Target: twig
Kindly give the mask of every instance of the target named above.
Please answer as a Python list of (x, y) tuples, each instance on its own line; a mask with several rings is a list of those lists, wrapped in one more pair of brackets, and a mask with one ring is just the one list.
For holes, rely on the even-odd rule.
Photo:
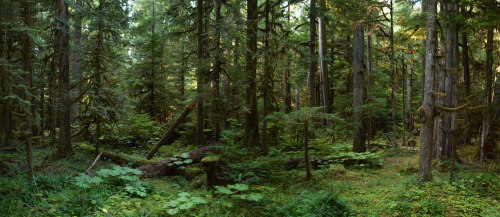
[(121, 190), (111, 195), (112, 196), (119, 194), (120, 194), (125, 191), (125, 188), (122, 188)]
[(86, 170), (86, 174), (90, 176), (90, 177), (94, 177), (95, 175), (90, 172), (90, 171), (96, 163), (100, 158), (103, 152), (100, 152), (100, 153), (96, 158), (89, 168)]

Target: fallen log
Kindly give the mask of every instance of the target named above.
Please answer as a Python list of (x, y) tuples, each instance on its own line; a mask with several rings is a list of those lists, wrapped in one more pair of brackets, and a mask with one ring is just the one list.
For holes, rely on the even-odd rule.
[(102, 151), (96, 158), (89, 168), (86, 170), (86, 174), (91, 177), (92, 177), (96, 176), (94, 174), (90, 172), (92, 168), (93, 168), (96, 163), (100, 158), (102, 154)]
[(198, 163), (208, 154), (215, 151), (215, 147), (222, 144), (220, 143), (212, 143), (214, 144), (207, 145), (180, 155), (177, 155), (173, 157), (157, 162), (141, 166), (137, 168), (142, 171), (141, 178), (146, 178), (162, 176), (167, 175), (175, 175), (178, 168), (187, 166), (189, 165)]
[[(345, 166), (350, 166), (360, 164), (371, 164), (371, 162), (367, 159), (353, 159), (348, 156), (342, 156), (338, 157), (316, 157), (310, 158), (310, 162), (311, 168), (316, 169), (320, 169), (327, 166), (331, 164), (342, 164)], [(305, 162), (304, 158), (294, 157), (295, 158), (290, 158), (285, 164), (285, 169), (291, 170), (292, 169), (297, 169), (301, 166), (305, 166)], [(382, 165), (380, 165), (370, 165), (373, 167), (378, 167)]]
[(196, 104), (197, 100), (198, 99), (194, 99), (192, 103), (186, 107), (182, 113), (173, 123), (158, 142), (157, 143), (150, 151), (147, 155), (146, 159), (150, 160), (159, 149), (164, 144), (173, 142), (173, 136), (177, 128), (185, 119), (188, 114), (192, 111)]
[[(134, 158), (134, 157), (124, 154), (119, 154), (104, 150), (101, 150), (102, 154), (102, 156), (119, 165), (129, 164), (133, 167), (137, 167), (148, 164), (152, 163), (152, 161)], [(95, 153), (95, 147), (92, 146), (84, 143), (79, 143), (79, 147), (92, 153)]]

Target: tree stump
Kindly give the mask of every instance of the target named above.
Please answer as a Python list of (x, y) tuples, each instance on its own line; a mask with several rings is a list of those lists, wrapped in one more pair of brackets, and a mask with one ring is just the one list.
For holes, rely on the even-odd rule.
[(210, 188), (214, 188), (212, 187), (219, 184), (219, 182), (217, 175), (218, 171), (220, 167), (220, 158), (215, 156), (207, 156), (202, 159), (201, 162), (205, 171), (207, 179), (207, 187)]

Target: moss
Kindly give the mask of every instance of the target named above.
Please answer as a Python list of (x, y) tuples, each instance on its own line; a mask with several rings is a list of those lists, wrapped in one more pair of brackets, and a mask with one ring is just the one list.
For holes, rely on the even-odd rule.
[(204, 157), (201, 161), (203, 163), (215, 162), (220, 161), (220, 158), (217, 156), (208, 156)]

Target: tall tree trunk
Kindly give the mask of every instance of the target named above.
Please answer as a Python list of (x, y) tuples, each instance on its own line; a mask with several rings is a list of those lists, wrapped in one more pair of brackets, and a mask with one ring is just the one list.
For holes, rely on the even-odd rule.
[(296, 111), (300, 109), (300, 93), (298, 87), (295, 90), (295, 109)]
[[(82, 79), (80, 71), (82, 47), (81, 45), (82, 25), (82, 17), (81, 15), (82, 11), (76, 11), (74, 19), (74, 43), (73, 54), (72, 77), (78, 81)], [(73, 119), (78, 115), (79, 111), (79, 104), (76, 100), (76, 96), (77, 98), (80, 92), (78, 86), (76, 86), (71, 90), (74, 102), (71, 109), (72, 119)], [(81, 0), (76, 0), (75, 5), (77, 8), (77, 10), (81, 10), (82, 4)]]
[(356, 152), (366, 152), (365, 138), (362, 121), (363, 119), (363, 109), (359, 107), (363, 106), (364, 98), (364, 35), (363, 22), (358, 23), (354, 30), (353, 43), (353, 94), (354, 126), (353, 151)]
[(316, 0), (310, 0), (310, 6), (309, 19), (310, 17), (309, 25), (310, 29), (309, 33), (310, 33), (309, 56), (309, 70), (307, 78), (307, 92), (306, 96), (309, 107), (315, 107), (315, 86), (316, 88), (315, 81), (315, 76), (317, 69), (317, 65), (315, 55), (316, 28), (315, 19), (316, 21)]
[(71, 142), (71, 130), (70, 126), (71, 122), (70, 115), (71, 112), (69, 100), (69, 43), (68, 6), (65, 0), (57, 0), (59, 12), (59, 24), (60, 28), (57, 33), (58, 45), (59, 53), (58, 51), (59, 61), (59, 104), (60, 108), (59, 123), (59, 142), (57, 148), (55, 158), (63, 158), (73, 153)]
[(398, 147), (397, 136), (396, 124), (395, 101), (395, 93), (396, 83), (395, 78), (396, 74), (395, 67), (395, 61), (394, 40), (394, 31), (393, 10), (393, 2), (394, 1), (390, 0), (390, 26), (391, 30), (390, 35), (391, 57), (390, 55), (391, 61), (391, 103), (392, 117), (392, 121), (393, 139), (392, 137), (394, 148)]
[[(456, 84), (455, 79), (457, 74), (458, 68), (458, 57), (457, 28), (457, 24), (455, 19), (456, 15), (456, 11), (458, 10), (457, 3), (449, 1), (446, 5), (446, 12), (448, 17), (448, 21), (445, 25), (446, 40), (445, 44), (447, 45), (446, 50), (446, 58), (445, 79), (446, 77), (445, 86), (445, 91), (446, 95), (445, 100), (445, 107), (452, 108), (456, 107), (456, 92), (455, 94)], [(455, 127), (455, 113), (445, 113), (446, 141), (445, 152), (447, 159), (450, 159), (452, 154), (452, 146), (454, 138), (452, 132)]]
[[(96, 91), (95, 104), (99, 104), (101, 95), (102, 95), (101, 90), (102, 83), (103, 71), (101, 64), (103, 64), (103, 59), (104, 39), (103, 31), (104, 19), (103, 20), (104, 12), (104, 0), (99, 0), (98, 13), (100, 14), (98, 15), (97, 42), (96, 40), (97, 50), (95, 59), (96, 77)], [(98, 114), (95, 114), (94, 119), (95, 125), (96, 123), (95, 144), (96, 147), (95, 152), (96, 157), (100, 153), (99, 149), (101, 141), (100, 138), (102, 134), (101, 130), (102, 116)]]
[[(426, 91), (423, 97), (423, 104), (421, 108), (419, 108), (419, 113), (421, 122), (420, 145), (419, 170), (418, 173), (419, 178), (425, 181), (432, 181), (431, 166), (431, 157), (433, 133), (434, 115), (434, 96), (432, 91)], [(428, 0), (427, 12), (426, 35), (426, 50), (425, 75), (424, 89), (431, 90), (434, 88), (435, 72), (435, 58), (436, 46), (435, 42), (436, 38), (436, 22), (437, 4), (436, 0)]]
[[(1, 131), (0, 137), (1, 137), (0, 145), (7, 145), (10, 135), (10, 122), (11, 118), (10, 99), (6, 96), (10, 96), (10, 71), (8, 55), (8, 35), (9, 30), (6, 25), (2, 25), (0, 29), (0, 65), (1, 81), (0, 85), (2, 106), (0, 127)], [(8, 22), (8, 15), (6, 10), (2, 10), (0, 14), (0, 22)], [(5, 8), (11, 8), (9, 1), (0, 1), (0, 7)]]
[(214, 129), (215, 127), (214, 133), (215, 141), (219, 140), (220, 136), (220, 121), (221, 117), (220, 100), (221, 96), (220, 95), (220, 75), (222, 70), (221, 51), (222, 53), (221, 44), (221, 27), (222, 23), (221, 14), (221, 7), (222, 3), (221, 0), (216, 0), (216, 25), (215, 30), (216, 28), (215, 45), (215, 55), (214, 78), (213, 80), (214, 84), (213, 86), (214, 90), (214, 110), (215, 118)]
[(49, 111), (50, 121), (49, 119), (50, 124), (49, 129), (50, 136), (54, 141), (56, 137), (57, 119), (57, 100), (58, 102), (57, 95), (57, 54), (58, 51), (57, 46), (57, 40), (54, 47), (54, 53), (51, 59), (50, 66), (50, 73), (49, 78), (50, 82), (49, 87), (49, 92), (50, 96), (49, 103), (49, 107), (50, 107)]
[(247, 0), (247, 28), (246, 32), (247, 36), (247, 41), (246, 62), (245, 71), (247, 80), (246, 97), (246, 105), (247, 109), (249, 109), (246, 113), (246, 133), (247, 139), (248, 144), (255, 146), (260, 146), (263, 152), (267, 152), (267, 146), (259, 144), (258, 114), (257, 107), (256, 84), (257, 46), (257, 23), (258, 19), (257, 15), (258, 13), (257, 0)]
[(204, 90), (203, 92), (204, 86), (204, 70), (205, 66), (204, 57), (204, 52), (203, 21), (204, 13), (203, 0), (197, 0), (197, 62), (198, 60), (197, 67), (197, 127), (197, 144), (201, 146), (205, 143), (204, 136)]
[(306, 170), (306, 179), (310, 179), (312, 175), (311, 173), (311, 169), (309, 155), (309, 147), (308, 143), (309, 137), (309, 133), (308, 124), (309, 120), (306, 118), (304, 121), (304, 154), (305, 158), (304, 158)]
[[(27, 134), (24, 139), (25, 139), (26, 156), (28, 179), (34, 179), (33, 162), (32, 137), (32, 115), (33, 115), (30, 111), (30, 106), (23, 102), (22, 109), (25, 115), (26, 121), (25, 130)], [(22, 65), (23, 71), (27, 72), (25, 80), (28, 87), (27, 89), (27, 93), (23, 93), (23, 98), (33, 104), (33, 100), (30, 93), (32, 85), (32, 75), (31, 44), (31, 40), (28, 33), (28, 29), (24, 33), (24, 43), (22, 61)], [(23, 4), (24, 10), (23, 17), (26, 28), (31, 28), (31, 9), (30, 11), (31, 4), (30, 0), (25, 0)]]
[(284, 64), (283, 77), (283, 101), (284, 105), (283, 109), (285, 114), (291, 113), (292, 109), (292, 105), (291, 107), (292, 102), (291, 95), (291, 89), (289, 81), (290, 71), (290, 70), (287, 53), (287, 47), (283, 48), (283, 60)]
[(154, 101), (155, 97), (155, 83), (156, 77), (155, 73), (156, 63), (156, 55), (155, 28), (155, 0), (153, 0), (152, 3), (152, 14), (151, 35), (151, 63), (151, 67), (150, 71), (151, 75), (149, 83), (149, 93), (150, 91), (149, 100), (149, 112), (151, 117), (155, 120), (157, 120), (156, 114), (155, 111), (155, 105)]
[[(470, 72), (469, 61), (468, 50), (469, 50), (466, 30), (464, 29), (462, 32), (462, 59), (464, 82), (463, 86), (464, 84), (465, 93), (466, 97), (470, 96), (471, 93), (470, 88)], [(472, 128), (469, 124), (466, 135), (465, 144), (471, 144), (472, 132)], [(465, 114), (465, 123), (466, 125), (471, 123), (470, 115), (467, 111)], [(465, 12), (465, 8), (463, 8), (462, 10), (463, 14)]]
[[(327, 52), (326, 30), (325, 17), (324, 11), (326, 6), (325, 4), (325, 0), (320, 0), (321, 13), (319, 17), (319, 52), (320, 70), (320, 74), (322, 90), (322, 105), (325, 107), (324, 110), (325, 113), (330, 113), (331, 110), (330, 85), (328, 71), (328, 62), (326, 58)], [(326, 125), (326, 118), (324, 121)]]
[(269, 111), (270, 103), (269, 95), (272, 90), (270, 83), (272, 82), (271, 54), (270, 39), (271, 23), (270, 16), (270, 12), (271, 8), (270, 0), (266, 0), (265, 5), (265, 10), (264, 17), (265, 15), (264, 46), (264, 73), (262, 81), (263, 91), (263, 111), (262, 130), (262, 134), (261, 138), (262, 144), (268, 145), (267, 136), (267, 122), (266, 117)]
[(484, 145), (480, 148), (482, 148), (481, 152), (482, 160), (494, 151), (495, 147), (495, 141), (493, 136), (492, 115), (492, 87), (493, 65), (493, 53), (494, 27), (490, 26), (487, 30), (486, 55), (486, 99), (485, 123), (484, 124)]
[(407, 68), (406, 89), (406, 109), (408, 114), (407, 117), (407, 123), (409, 135), (409, 138), (412, 134), (413, 128), (413, 124), (412, 107), (411, 102), (413, 83), (413, 59), (411, 47), (409, 47), (408, 62)]

